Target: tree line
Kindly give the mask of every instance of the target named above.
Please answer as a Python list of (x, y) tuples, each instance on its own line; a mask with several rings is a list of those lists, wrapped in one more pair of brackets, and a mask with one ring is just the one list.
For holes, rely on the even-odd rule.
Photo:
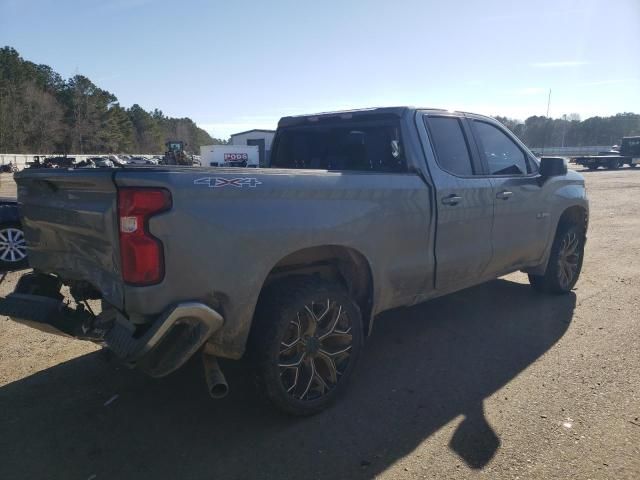
[(574, 113), (560, 118), (550, 118), (542, 116), (532, 116), (523, 121), (500, 116), (494, 117), (515, 133), (529, 148), (573, 146), (611, 146), (615, 144), (619, 144), (622, 137), (640, 135), (640, 114), (630, 113), (621, 113), (607, 117), (596, 116), (581, 121), (579, 115)]
[(222, 140), (214, 139), (189, 118), (173, 118), (165, 116), (161, 110), (147, 111), (137, 104), (127, 108), (121, 107), (115, 95), (98, 87), (86, 76), (76, 75), (66, 80), (49, 66), (23, 60), (15, 49), (7, 46), (0, 49), (0, 152), (15, 153), (137, 153), (158, 154), (164, 151), (164, 144), (168, 139), (186, 141), (188, 151), (199, 153), (199, 146), (208, 144), (227, 143)]
[[(121, 107), (115, 95), (98, 87), (86, 76), (76, 75), (66, 80), (49, 66), (23, 60), (15, 49), (7, 46), (0, 49), (0, 152), (13, 153), (140, 153), (158, 154), (164, 151), (164, 142), (170, 139), (186, 141), (188, 151), (198, 153), (200, 145), (228, 143), (224, 140), (215, 139), (188, 118), (173, 118), (165, 116), (161, 110), (147, 111), (136, 104), (128, 108)], [(530, 148), (570, 146), (607, 145), (617, 144), (623, 136), (640, 135), (640, 115), (632, 113), (621, 113), (608, 117), (592, 117), (582, 121), (577, 113), (554, 119), (541, 116), (532, 116), (523, 121), (505, 117), (496, 116)]]

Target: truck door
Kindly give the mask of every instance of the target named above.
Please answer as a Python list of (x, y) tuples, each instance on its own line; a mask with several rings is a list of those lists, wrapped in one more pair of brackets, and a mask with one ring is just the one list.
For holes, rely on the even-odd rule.
[(492, 234), (493, 258), (488, 273), (499, 275), (522, 267), (536, 264), (542, 259), (550, 226), (550, 217), (543, 186), (539, 181), (538, 166), (529, 153), (514, 137), (498, 124), (484, 118), (476, 118), (470, 117), (469, 122), (475, 138), (481, 159), (493, 185), (494, 221)]
[(428, 133), (431, 149), (425, 147), (429, 169), (436, 187), (437, 219), (435, 250), (436, 272), (435, 289), (445, 291), (454, 290), (468, 284), (472, 284), (481, 279), (492, 257), (491, 234), (493, 215), (493, 192), (490, 180), (479, 176), (483, 172), (465, 119), (455, 114), (435, 113), (424, 115), (423, 120)]

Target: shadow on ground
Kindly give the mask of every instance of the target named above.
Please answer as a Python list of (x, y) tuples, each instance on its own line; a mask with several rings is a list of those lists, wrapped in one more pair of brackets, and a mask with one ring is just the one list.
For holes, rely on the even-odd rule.
[[(201, 478), (371, 478), (414, 450), (420, 443), (460, 414), (464, 416), (448, 445), (472, 468), (482, 468), (500, 447), (500, 432), (494, 432), (483, 415), (483, 400), (519, 374), (562, 337), (572, 318), (576, 296), (553, 297), (536, 294), (526, 285), (499, 280), (415, 307), (392, 312), (379, 317), (351, 389), (334, 408), (309, 419), (286, 418), (256, 397), (245, 367), (240, 364), (225, 365), (232, 393), (223, 401), (213, 402), (206, 394), (199, 362), (194, 361), (169, 378), (155, 381), (106, 361), (101, 352), (81, 357), (0, 388), (0, 478), (46, 478), (83, 479), (138, 478), (180, 479)], [(104, 403), (117, 394), (118, 398), (104, 407)]]

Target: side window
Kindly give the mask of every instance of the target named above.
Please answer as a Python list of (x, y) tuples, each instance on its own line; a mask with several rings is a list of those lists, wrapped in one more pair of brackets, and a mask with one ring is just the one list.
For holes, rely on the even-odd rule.
[(474, 120), (475, 133), (478, 141), (481, 152), (483, 153), (488, 165), (490, 175), (522, 175), (528, 172), (526, 156), (522, 150), (504, 133), (493, 125), (485, 122)]
[(434, 147), (439, 166), (444, 170), (455, 175), (464, 176), (470, 176), (474, 174), (467, 142), (459, 119), (455, 117), (442, 117), (433, 116), (425, 118)]

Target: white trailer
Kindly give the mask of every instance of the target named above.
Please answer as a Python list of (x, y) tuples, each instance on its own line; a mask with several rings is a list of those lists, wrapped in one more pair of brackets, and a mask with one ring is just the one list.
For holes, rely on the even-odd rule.
[(259, 147), (255, 145), (206, 145), (201, 147), (201, 157), (200, 161), (202, 166), (217, 166), (221, 167), (225, 166), (248, 167), (259, 167)]

